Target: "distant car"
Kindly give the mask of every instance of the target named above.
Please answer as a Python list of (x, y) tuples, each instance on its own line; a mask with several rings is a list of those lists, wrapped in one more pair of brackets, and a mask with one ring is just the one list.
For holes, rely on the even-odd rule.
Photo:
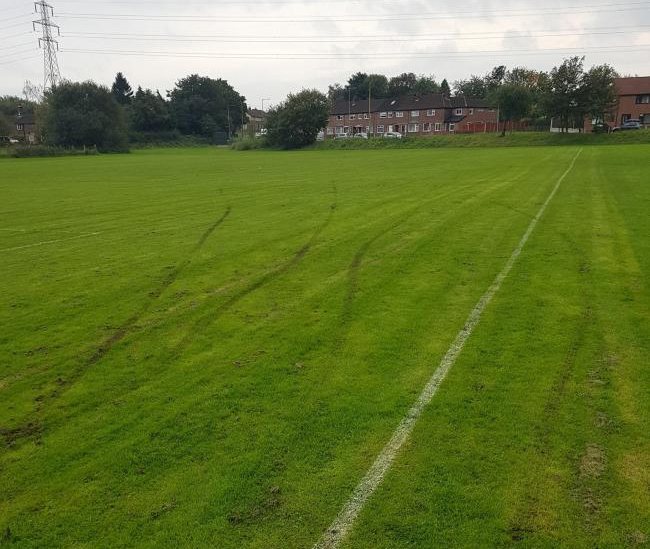
[(612, 130), (611, 129), (609, 125), (605, 123), (598, 123), (593, 125), (592, 130), (593, 133), (608, 133)]
[(355, 134), (353, 137), (357, 139), (368, 139), (368, 134), (364, 132), (362, 132)]
[(19, 140), (11, 137), (5, 136), (0, 136), (0, 146), (8, 146), (16, 144), (19, 144)]
[(643, 128), (643, 125), (637, 120), (628, 120), (620, 126), (614, 128), (613, 131), (614, 132), (620, 131), (639, 130)]
[(389, 139), (402, 139), (402, 134), (398, 132), (387, 132), (383, 134), (383, 137)]
[(337, 139), (348, 139), (352, 137), (350, 134), (342, 133), (338, 133), (340, 134), (336, 134), (335, 137)]
[(324, 131), (321, 131), (317, 134), (316, 141), (321, 142), (325, 140), (325, 135)]
[(255, 133), (255, 137), (258, 138), (259, 138), (263, 137), (267, 135), (267, 130), (265, 129), (261, 129), (260, 131)]

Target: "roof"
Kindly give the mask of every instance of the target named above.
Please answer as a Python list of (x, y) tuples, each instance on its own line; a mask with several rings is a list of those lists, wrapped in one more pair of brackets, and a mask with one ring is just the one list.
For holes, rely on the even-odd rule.
[(264, 111), (256, 108), (250, 108), (248, 111), (248, 115), (253, 118), (265, 118), (268, 114)]
[[(383, 99), (371, 100), (370, 112), (387, 112), (421, 110), (429, 110), (466, 107), (471, 108), (490, 108), (488, 101), (480, 98), (458, 96), (450, 98), (442, 94), (427, 94), (419, 95), (411, 94), (398, 97)], [(355, 114), (369, 112), (368, 100), (354, 101), (350, 104), (346, 100), (335, 102), (331, 108), (331, 115)]]
[(16, 115), (14, 119), (15, 124), (34, 125), (35, 125), (35, 116), (34, 114), (26, 113), (28, 114)]
[(650, 94), (650, 76), (646, 77), (637, 77), (619, 78), (615, 79), (615, 83), (620, 95), (631, 95)]
[(362, 100), (354, 100), (350, 102), (346, 100), (334, 102), (331, 107), (330, 112), (331, 115), (342, 115), (350, 113), (354, 114), (372, 112), (378, 112), (385, 100), (383, 99), (371, 99), (370, 102), (366, 99)]

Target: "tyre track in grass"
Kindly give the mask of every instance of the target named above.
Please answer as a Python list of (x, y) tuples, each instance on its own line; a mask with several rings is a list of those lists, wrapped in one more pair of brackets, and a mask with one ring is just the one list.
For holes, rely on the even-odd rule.
[(47, 395), (40, 396), (37, 400), (37, 406), (33, 412), (27, 416), (27, 424), (13, 429), (0, 428), (0, 435), (4, 436), (6, 445), (13, 445), (21, 439), (41, 435), (43, 428), (42, 423), (32, 417), (42, 411), (46, 404), (50, 404), (59, 398), (79, 380), (87, 369), (97, 363), (109, 353), (117, 344), (134, 331), (138, 323), (162, 295), (178, 278), (191, 262), (196, 253), (198, 253), (213, 233), (224, 223), (231, 213), (232, 209), (229, 205), (222, 215), (207, 228), (180, 264), (171, 271), (149, 295), (149, 299), (139, 310), (123, 323), (87, 358), (83, 361), (80, 367), (76, 369), (64, 379), (60, 378), (56, 380), (57, 387)]
[(435, 395), (463, 349), (465, 344), (480, 321), (483, 313), (494, 297), (509, 274), (540, 219), (543, 215), (563, 182), (573, 169), (582, 151), (581, 148), (573, 158), (569, 166), (559, 178), (547, 198), (529, 224), (527, 229), (502, 269), (471, 312), (458, 334), (416, 401), (396, 428), (388, 442), (381, 451), (365, 475), (353, 491), (337, 516), (313, 547), (315, 549), (334, 549), (339, 547), (355, 524), (366, 503), (380, 485), (391, 467), (402, 447), (409, 438), (418, 420)]
[(177, 359), (192, 342), (197, 334), (205, 331), (209, 326), (215, 322), (235, 305), (250, 294), (263, 287), (290, 271), (307, 255), (320, 236), (329, 226), (338, 208), (338, 188), (334, 185), (333, 192), (336, 198), (330, 206), (326, 218), (314, 231), (307, 242), (288, 259), (249, 284), (238, 290), (224, 302), (202, 316), (193, 324), (188, 332), (174, 349), (174, 354)]
[[(338, 330), (340, 334), (335, 336), (336, 348), (340, 350), (344, 347), (350, 328), (353, 316), (354, 301), (359, 290), (358, 278), (363, 263), (372, 246), (380, 239), (406, 222), (418, 211), (433, 201), (444, 199), (460, 191), (455, 188), (442, 193), (428, 200), (426, 204), (419, 205), (407, 211), (406, 215), (393, 223), (377, 232), (374, 236), (359, 247), (348, 268), (347, 279), (347, 288)], [(489, 188), (467, 198), (460, 203), (445, 211), (445, 214), (436, 219), (432, 225), (427, 226), (427, 230), (438, 227), (451, 218), (459, 211), (470, 203), (474, 202), (499, 190), (504, 186), (514, 184), (528, 175), (530, 167), (509, 180), (495, 184)], [(491, 200), (489, 202), (527, 216), (530, 214)], [(462, 186), (463, 190), (472, 187), (473, 183)], [(415, 251), (419, 252), (423, 244), (416, 246)]]

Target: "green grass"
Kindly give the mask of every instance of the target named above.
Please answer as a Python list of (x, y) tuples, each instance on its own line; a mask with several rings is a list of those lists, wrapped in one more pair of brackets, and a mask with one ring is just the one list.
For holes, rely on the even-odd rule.
[(638, 144), (650, 145), (650, 131), (642, 130), (604, 134), (587, 133), (571, 134), (564, 134), (545, 132), (509, 132), (503, 137), (498, 133), (452, 134), (433, 135), (426, 137), (410, 137), (406, 136), (402, 139), (371, 139), (367, 140), (359, 139), (329, 139), (311, 146), (316, 150), (399, 149), (445, 148), (490, 147), (575, 146)]
[[(129, 155), (3, 161), (0, 165), (0, 252), (2, 256), (0, 308), (0, 548), (310, 548), (329, 525), (423, 387), (474, 306), (512, 252), (536, 212), (578, 150), (574, 147), (374, 151), (240, 152), (200, 148), (137, 151)], [(650, 148), (640, 145), (586, 148), (538, 225), (518, 261), (386, 479), (365, 509), (344, 548), (648, 548), (650, 535), (650, 282)]]

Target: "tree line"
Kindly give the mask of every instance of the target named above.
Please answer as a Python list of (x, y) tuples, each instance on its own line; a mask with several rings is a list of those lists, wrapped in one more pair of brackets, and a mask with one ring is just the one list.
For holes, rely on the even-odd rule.
[(583, 57), (576, 57), (566, 59), (548, 72), (520, 67), (509, 69), (503, 65), (497, 66), (483, 76), (473, 75), (467, 79), (455, 81), (451, 88), (445, 78), (439, 85), (433, 76), (417, 75), (413, 73), (406, 73), (390, 78), (380, 74), (354, 73), (344, 86), (338, 83), (329, 86), (328, 95), (330, 101), (364, 100), (370, 98), (381, 99), (410, 94), (441, 93), (448, 96), (463, 95), (484, 99), (493, 107), (499, 110), (501, 122), (526, 121), (533, 125), (547, 125), (555, 118), (564, 131), (573, 126), (582, 128), (585, 116), (602, 123), (616, 100), (615, 78), (619, 76), (615, 69), (608, 64), (596, 65), (585, 71)]
[[(123, 73), (118, 73), (111, 88), (90, 81), (84, 82), (64, 81), (45, 93), (39, 106), (28, 102), (29, 109), (36, 114), (39, 136), (46, 145), (61, 147), (94, 147), (103, 152), (128, 151), (130, 142), (176, 141), (182, 136), (192, 136), (211, 141), (217, 131), (226, 135), (236, 133), (246, 122), (247, 105), (245, 97), (239, 93), (225, 80), (193, 75), (178, 80), (173, 88), (163, 96), (159, 91), (138, 87), (135, 92)], [(7, 124), (7, 118), (15, 116), (19, 103), (26, 104), (17, 98), (4, 98), (0, 103), (0, 127)]]

